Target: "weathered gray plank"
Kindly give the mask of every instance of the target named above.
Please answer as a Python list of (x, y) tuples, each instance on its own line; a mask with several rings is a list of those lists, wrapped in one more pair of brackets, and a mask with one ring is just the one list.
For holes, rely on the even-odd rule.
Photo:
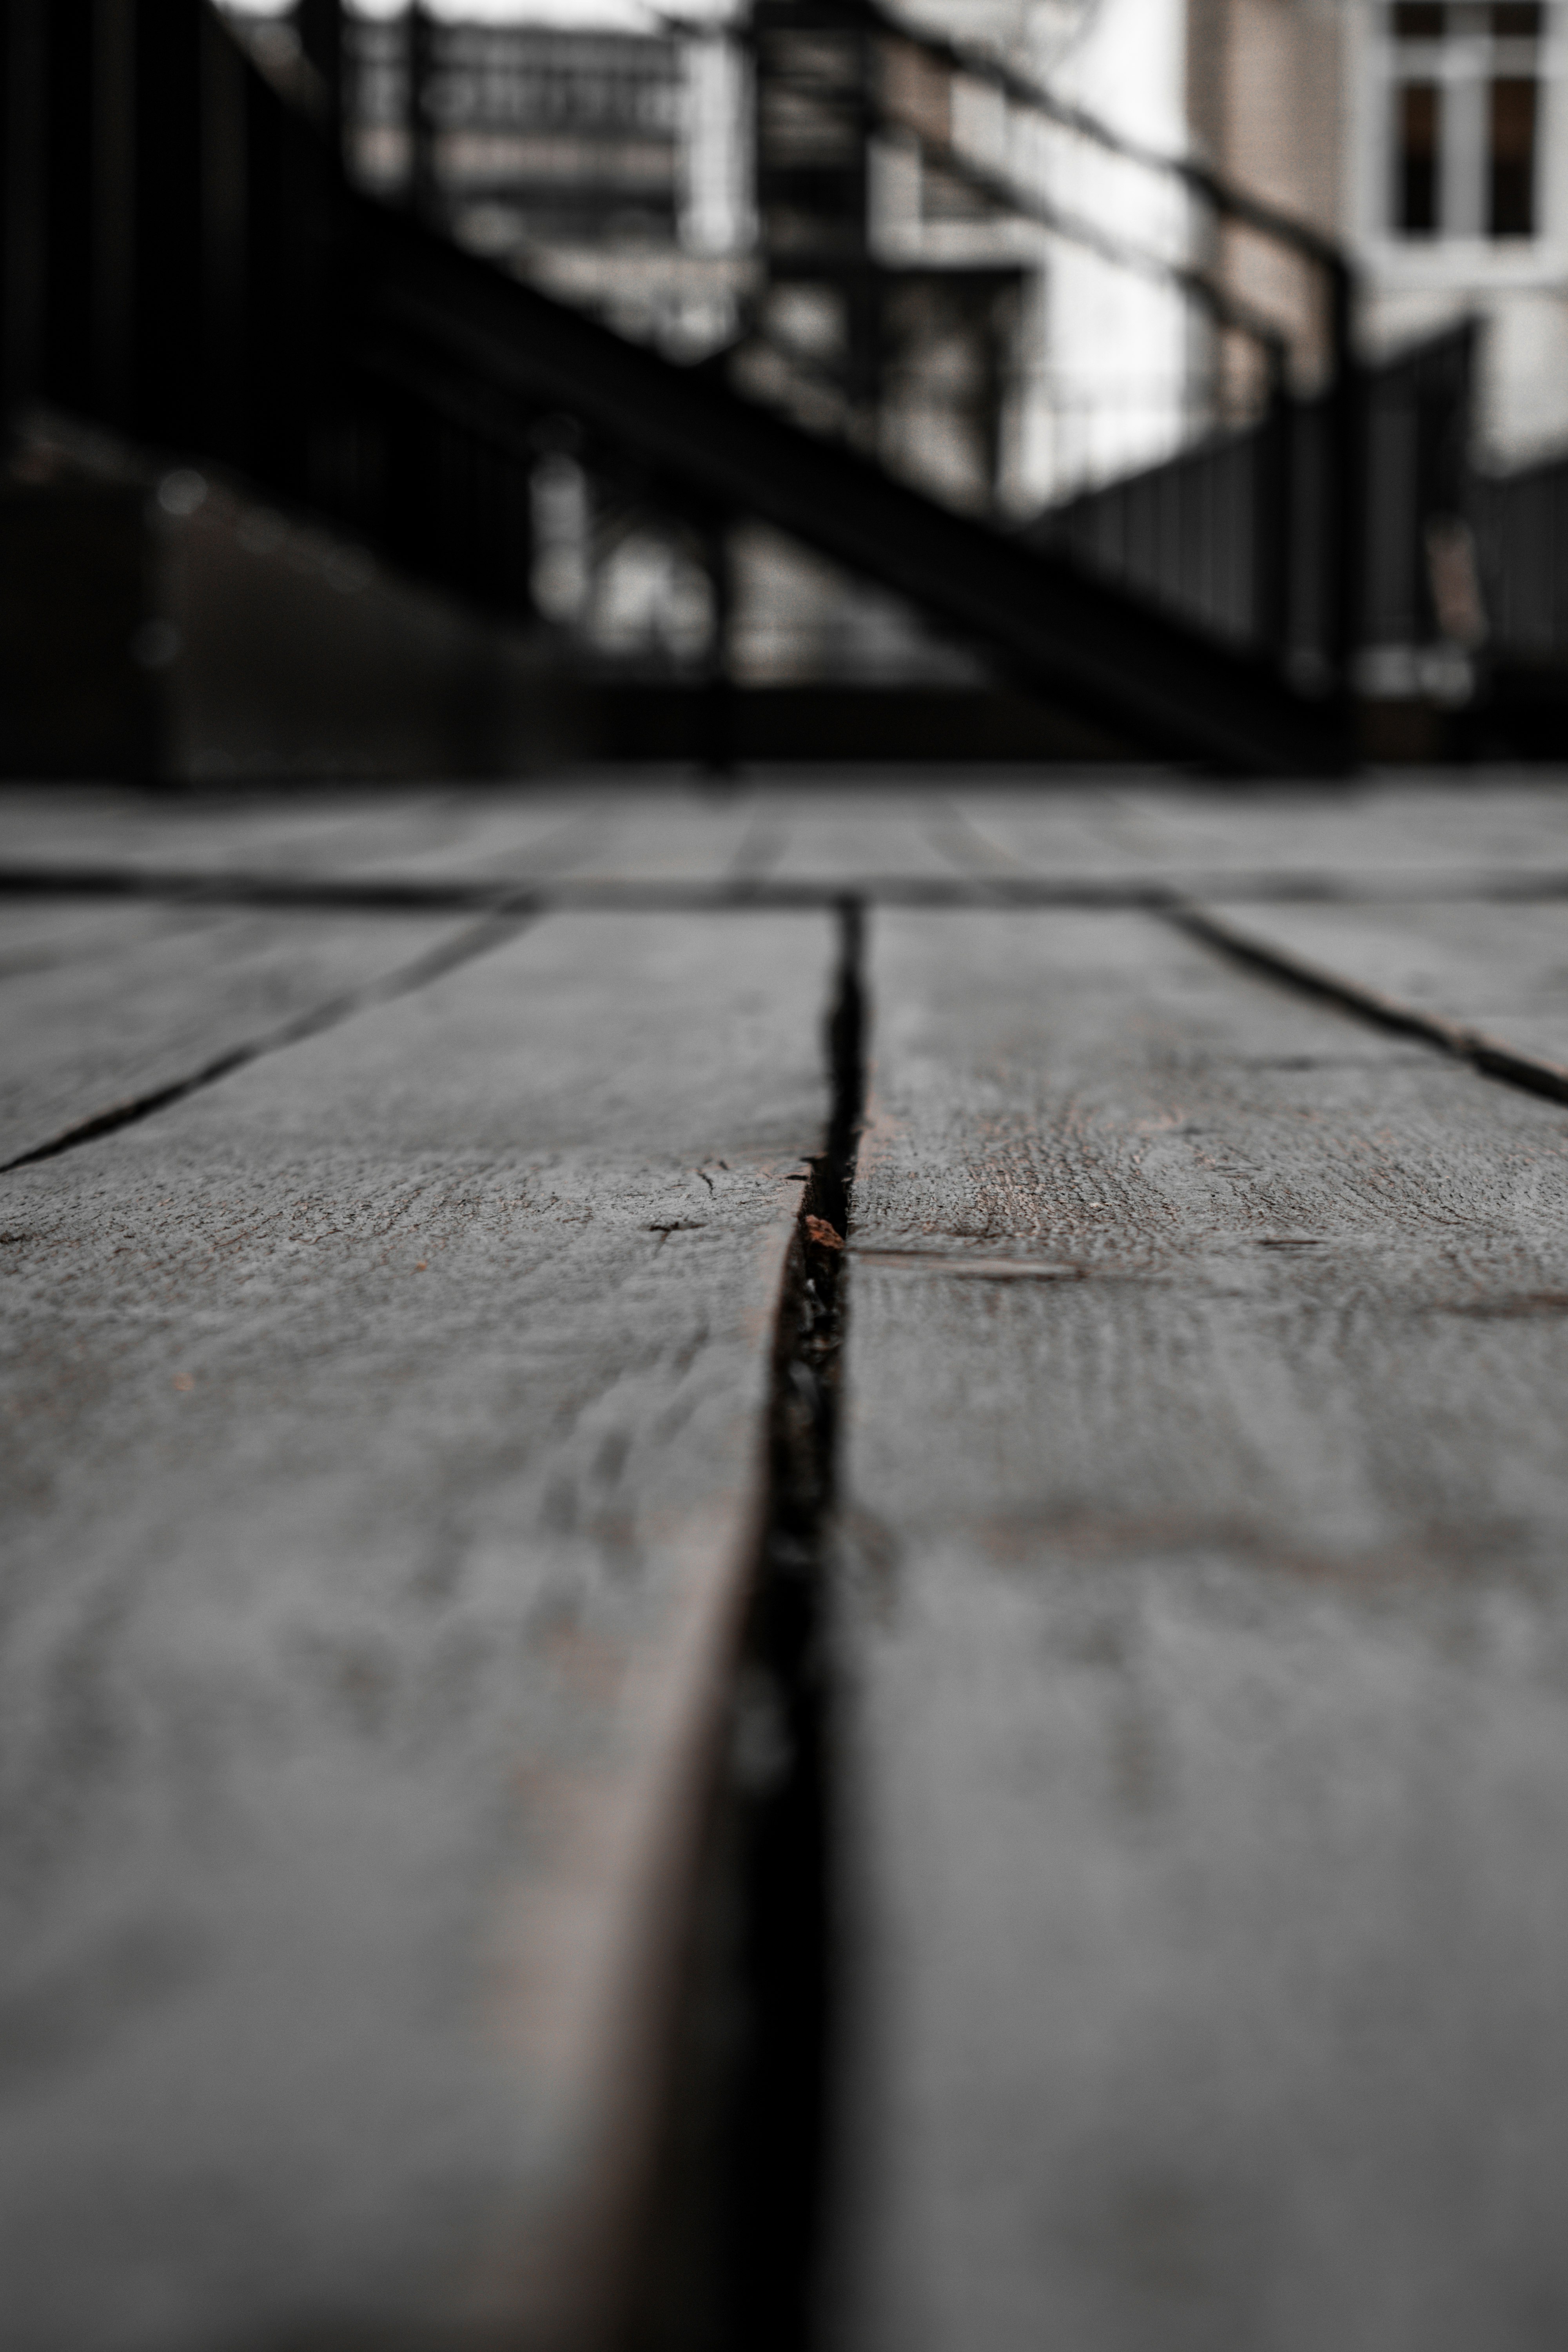
[(220, 872), (275, 877), (353, 872), (392, 854), (407, 860), (443, 838), (451, 821), (447, 806), (457, 796), (437, 789), (348, 793), (327, 790), (257, 797), (243, 792), (198, 796), (160, 796), (127, 787), (59, 785), (46, 789), (0, 788), (0, 862), (26, 867), (119, 868), (139, 873), (200, 875)]
[(757, 866), (770, 883), (851, 889), (887, 881), (956, 882), (961, 875), (948, 839), (952, 816), (944, 795), (906, 771), (909, 781), (901, 785), (890, 777), (882, 786), (869, 788), (850, 777), (818, 777), (809, 788), (768, 788), (756, 793), (755, 809), (759, 842), (767, 844), (766, 858), (757, 855)]
[(1377, 877), (1417, 891), (1473, 877), (1501, 880), (1568, 871), (1568, 797), (1559, 771), (1521, 780), (1517, 771), (1467, 771), (1461, 782), (1376, 782), (1351, 790), (1195, 791), (1149, 781), (1110, 782), (1097, 794), (963, 793), (957, 805), (973, 835), (1020, 871), (1056, 877), (1115, 878), (1139, 874), (1199, 887), (1234, 877), (1268, 876), (1324, 881), (1353, 891)]
[(449, 793), (432, 813), (421, 836), (389, 841), (356, 860), (352, 872), (384, 882), (474, 882), (479, 887), (546, 877), (593, 850), (613, 827), (621, 796), (584, 785), (524, 785)]
[(716, 884), (730, 878), (753, 825), (752, 811), (745, 799), (696, 789), (631, 787), (586, 777), (571, 784), (452, 797), (443, 812), (440, 835), (358, 861), (353, 871), (387, 882), (491, 885), (564, 882), (589, 887)]
[(587, 775), (563, 783), (314, 800), (293, 796), (165, 803), (101, 788), (63, 787), (47, 797), (20, 792), (0, 800), (0, 864), (70, 874), (102, 869), (153, 877), (321, 881), (488, 887), (570, 877), (591, 885), (717, 883), (747, 870), (757, 815), (750, 795), (667, 784), (655, 788)]
[(1298, 792), (1246, 793), (1238, 801), (1226, 792), (1163, 793), (1156, 783), (1125, 792), (1122, 804), (1155, 836), (1164, 835), (1173, 855), (1211, 862), (1223, 870), (1338, 868), (1351, 877), (1370, 869), (1442, 877), (1478, 870), (1526, 871), (1542, 865), (1562, 872), (1568, 865), (1568, 798), (1563, 770), (1493, 768), (1405, 773), (1388, 772), (1345, 793), (1307, 787)]
[(353, 870), (385, 880), (487, 884), (569, 881), (589, 887), (722, 883), (733, 875), (754, 829), (754, 813), (749, 794), (668, 783), (629, 785), (590, 773), (567, 782), (452, 796), (443, 809), (441, 835), (360, 861)]
[(0, 1166), (45, 1148), (84, 1125), (192, 1078), (226, 1057), (262, 1045), (300, 1021), (330, 1018), (367, 992), (392, 988), (485, 934), (448, 918), (228, 911), (155, 903), (65, 899), (0, 901)]
[(1371, 1008), (1418, 1022), (1458, 1050), (1508, 1061), (1568, 1091), (1568, 908), (1560, 904), (1501, 905), (1459, 901), (1436, 906), (1415, 904), (1339, 907), (1255, 906), (1244, 902), (1196, 910), (1216, 936), (1260, 952), (1309, 977), (1363, 999)]
[(1235, 968), (1150, 918), (952, 914), (874, 919), (875, 1091), (855, 1211), (847, 1380), (844, 1759), (851, 2003), (840, 2341), (855, 2352), (1209, 2352), (1546, 2350), (1568, 2315), (1568, 2253), (1553, 2187), (1568, 2168), (1568, 1595), (1562, 1569), (1568, 1526), (1568, 1119), (1560, 1108)]
[(1058, 782), (1044, 792), (1017, 785), (1006, 790), (973, 783), (952, 794), (948, 845), (954, 860), (974, 875), (999, 880), (1032, 878), (1082, 882), (1124, 882), (1160, 875), (1170, 861), (1167, 831), (1145, 819), (1130, 793), (1104, 781), (1072, 780)]
[(753, 829), (754, 812), (748, 796), (698, 791), (678, 793), (667, 791), (609, 803), (604, 830), (561, 868), (572, 883), (584, 885), (715, 885), (731, 879), (742, 860)]
[(1568, 871), (1568, 793), (1557, 771), (1521, 780), (1516, 771), (1468, 771), (1461, 785), (1424, 781), (1374, 783), (1352, 792), (1203, 792), (1138, 774), (1056, 776), (1047, 791), (988, 786), (969, 773), (907, 771), (868, 788), (862, 772), (817, 772), (802, 786), (759, 770), (731, 797), (692, 786), (630, 784), (607, 772), (498, 790), (439, 788), (374, 795), (210, 796), (193, 804), (100, 787), (7, 792), (0, 800), (0, 860), (26, 866), (124, 867), (141, 873), (494, 882), (580, 872), (596, 880), (715, 881), (764, 876), (831, 888), (951, 878), (1165, 884), (1194, 888), (1271, 876), (1355, 890), (1377, 882), (1446, 891), (1468, 877), (1507, 885)]
[(16, 1444), (1, 1655), (0, 2253), (11, 2342), (67, 2352), (199, 2352), (233, 2342), (564, 2347), (586, 2339), (618, 2285), (624, 2229), (667, 2021), (663, 1998), (759, 1504), (773, 1315), (807, 1154), (824, 1125), (820, 1030), (832, 942), (822, 918), (556, 918), (425, 989), (264, 1060), (155, 1118), (7, 1180), (5, 1429)]

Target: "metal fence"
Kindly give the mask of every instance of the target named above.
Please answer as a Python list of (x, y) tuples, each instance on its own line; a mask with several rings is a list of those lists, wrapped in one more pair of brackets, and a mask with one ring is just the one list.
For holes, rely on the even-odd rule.
[(1568, 455), (1504, 477), (1479, 476), (1472, 486), (1473, 507), (1493, 659), (1531, 667), (1568, 666)]
[[(1362, 495), (1358, 523), (1358, 632), (1363, 687), (1423, 691), (1422, 656), (1445, 648), (1493, 665), (1568, 666), (1568, 456), (1504, 476), (1478, 470), (1471, 455), (1478, 330), (1468, 322), (1363, 373), (1359, 388)], [(1301, 685), (1323, 674), (1328, 655), (1323, 508), (1326, 422), (1322, 403), (1283, 400), (1260, 423), (1212, 439), (1165, 462), (1091, 489), (1036, 518), (1027, 533), (1037, 543), (1067, 549), (1088, 567), (1240, 648), (1270, 652)]]

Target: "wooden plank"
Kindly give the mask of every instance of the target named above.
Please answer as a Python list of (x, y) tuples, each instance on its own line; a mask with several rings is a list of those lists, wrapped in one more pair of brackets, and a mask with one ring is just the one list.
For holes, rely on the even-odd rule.
[[(951, 816), (941, 795), (889, 785), (870, 792), (844, 779), (826, 778), (808, 789), (751, 784), (627, 791), (595, 780), (527, 803), (539, 824), (546, 808), (555, 811), (558, 829), (538, 845), (511, 846), (522, 804), (504, 800), (468, 809), (439, 850), (422, 849), (412, 871), (421, 878), (539, 880), (572, 890), (706, 889), (777, 882), (789, 888), (852, 889), (886, 878), (958, 883), (963, 873), (942, 837)], [(404, 870), (391, 858), (377, 870)]]
[(955, 861), (977, 877), (1000, 881), (1049, 880), (1058, 883), (1124, 884), (1160, 877), (1170, 860), (1167, 835), (1144, 817), (1127, 793), (1102, 780), (1064, 779), (1045, 792), (1021, 784), (1006, 790), (973, 783), (952, 793), (948, 846)]
[(921, 796), (820, 792), (780, 795), (700, 785), (637, 785), (591, 775), (554, 783), (314, 803), (292, 798), (162, 803), (94, 788), (64, 788), (48, 799), (20, 793), (1, 809), (0, 865), (64, 873), (118, 871), (152, 877), (374, 882), (384, 887), (568, 882), (583, 889), (706, 887), (755, 879), (778, 859), (798, 822), (809, 828), (799, 872), (833, 886), (886, 864), (927, 874), (952, 871), (925, 838), (930, 811)]
[(1568, 2252), (1552, 2188), (1568, 2168), (1568, 1606), (1562, 1398), (1568, 1377), (1568, 1122), (1560, 1108), (1241, 971), (1151, 918), (946, 913), (874, 918), (875, 1091), (856, 1201), (848, 1305), (842, 1605), (845, 1935), (853, 1966), (844, 2127), (852, 2219), (840, 2249), (840, 2339), (859, 2352), (1198, 2352), (1218, 2345), (1534, 2352), (1568, 2308)]
[(886, 881), (953, 885), (961, 876), (947, 838), (952, 822), (944, 794), (922, 787), (905, 770), (902, 782), (891, 774), (879, 789), (849, 776), (823, 775), (808, 789), (764, 788), (756, 796), (757, 842), (752, 853), (755, 868), (771, 885), (819, 887), (828, 890), (869, 888)]
[(1484, 871), (1527, 874), (1537, 868), (1568, 871), (1568, 797), (1562, 771), (1492, 768), (1383, 776), (1340, 793), (1310, 787), (1298, 792), (1247, 793), (1238, 803), (1223, 791), (1167, 795), (1156, 787), (1129, 790), (1122, 797), (1131, 814), (1169, 842), (1171, 854), (1227, 870), (1339, 871), (1352, 877), (1369, 869), (1438, 877)]
[[(68, 877), (86, 871), (126, 874), (149, 879), (236, 880), (310, 886), (335, 880), (395, 887), (472, 884), (479, 888), (547, 876), (591, 856), (628, 809), (626, 791), (589, 785), (517, 787), (313, 797), (291, 795), (161, 801), (124, 791), (65, 787), (47, 797), (21, 793), (0, 806), (0, 863), (27, 875), (40, 868)], [(643, 793), (634, 805), (645, 814), (650, 795)]]
[(1466, 771), (1462, 782), (1374, 782), (1352, 790), (1194, 791), (1152, 781), (1108, 783), (1097, 795), (965, 793), (957, 803), (971, 832), (1017, 871), (1060, 879), (1143, 876), (1193, 889), (1253, 877), (1271, 877), (1357, 892), (1371, 880), (1396, 881), (1414, 894), (1472, 878), (1527, 884), (1546, 875), (1568, 876), (1568, 792), (1552, 771), (1539, 782), (1521, 781), (1518, 772)]
[(591, 853), (615, 821), (621, 795), (557, 783), (454, 792), (445, 797), (423, 837), (389, 843), (355, 861), (353, 874), (391, 883), (490, 886), (552, 877), (576, 858)]
[(1451, 1047), (1492, 1066), (1568, 1094), (1568, 911), (1560, 905), (1504, 905), (1468, 902), (1344, 906), (1258, 906), (1243, 903), (1195, 909), (1210, 933), (1364, 1003), (1373, 1011), (1419, 1026)]
[(755, 845), (763, 837), (753, 796), (744, 791), (669, 785), (632, 787), (589, 776), (563, 786), (452, 798), (442, 839), (420, 844), (415, 856), (390, 853), (363, 861), (355, 870), (388, 880), (488, 886), (512, 881), (587, 892), (690, 887), (701, 891), (752, 877), (760, 864)]
[(477, 962), (252, 1066), (162, 1115), (8, 1179), (5, 1427), (23, 1445), (9, 1511), (0, 1858), (6, 2103), (0, 2105), (0, 2255), (11, 2340), (77, 2352), (205, 2352), (228, 2342), (565, 2348), (597, 2342), (617, 2293), (667, 2029), (669, 1982), (761, 1502), (772, 1328), (806, 1154), (819, 1149), (826, 1112), (820, 1034), (833, 943), (825, 918), (751, 914), (691, 921), (621, 916), (550, 918)]
[(47, 789), (0, 789), (0, 865), (26, 869), (117, 869), (143, 874), (197, 876), (217, 872), (275, 877), (290, 874), (314, 877), (370, 868), (390, 855), (410, 859), (441, 838), (451, 822), (447, 804), (454, 796), (436, 789), (305, 793), (256, 796), (237, 791), (214, 795), (156, 795), (127, 787), (62, 785)]
[(68, 898), (0, 900), (0, 1166), (11, 1162), (268, 1043), (300, 1024), (331, 1019), (369, 992), (395, 989), (489, 934), (449, 918), (365, 914), (323, 921), (317, 915), (273, 910), (237, 912), (146, 901), (106, 902)]
[(745, 856), (757, 819), (749, 795), (697, 789), (680, 793), (667, 790), (610, 803), (605, 825), (561, 867), (563, 877), (574, 886), (595, 887), (690, 885), (697, 888), (723, 884), (746, 868)]
[(152, 802), (131, 792), (65, 787), (46, 793), (12, 790), (0, 800), (0, 865), (69, 870), (121, 868), (146, 875), (494, 884), (576, 874), (595, 884), (777, 879), (786, 885), (845, 889), (984, 880), (1233, 890), (1258, 877), (1355, 893), (1380, 887), (1448, 892), (1469, 882), (1524, 890), (1568, 876), (1568, 791), (1555, 779), (1522, 783), (1510, 772), (1468, 771), (1464, 785), (1375, 784), (1352, 792), (1199, 792), (1134, 773), (1108, 782), (1059, 776), (1047, 790), (977, 784), (972, 774), (926, 778), (907, 770), (868, 788), (863, 772), (820, 772), (807, 787), (783, 785), (763, 770), (729, 795), (692, 785), (632, 786), (603, 774), (491, 790)]

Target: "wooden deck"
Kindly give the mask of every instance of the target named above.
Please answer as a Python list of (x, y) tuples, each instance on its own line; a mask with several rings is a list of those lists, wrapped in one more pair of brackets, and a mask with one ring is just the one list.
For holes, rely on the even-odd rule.
[(1057, 786), (753, 782), (724, 798), (667, 784), (153, 803), (108, 791), (12, 793), (0, 806), (0, 1105), (7, 1520), (0, 1636), (0, 2343), (20, 2352), (1562, 2352), (1568, 2302), (1568, 780), (1479, 772), (1453, 781), (1247, 796), (1135, 776)]

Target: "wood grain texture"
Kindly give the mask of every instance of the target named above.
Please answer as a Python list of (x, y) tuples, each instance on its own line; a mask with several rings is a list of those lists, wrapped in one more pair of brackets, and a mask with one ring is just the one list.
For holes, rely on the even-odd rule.
[(773, 1316), (806, 1154), (819, 1149), (825, 1113), (821, 1028), (833, 944), (824, 919), (550, 918), (483, 960), (253, 1066), (153, 1118), (6, 1180), (5, 1430), (14, 1448), (1, 1661), (0, 2252), (10, 2342), (66, 2352), (205, 2352), (233, 2343), (563, 2347), (592, 2341), (614, 2294), (668, 2020), (664, 2003), (758, 1510)]
[(161, 903), (65, 899), (0, 901), (0, 1166), (52, 1145), (79, 1128), (192, 1079), (231, 1055), (266, 1047), (294, 1024), (335, 1018), (366, 994), (416, 978), (428, 959), (455, 955), (490, 935), (450, 918), (227, 911)]
[(1226, 963), (1150, 918), (950, 914), (874, 918), (875, 1092), (856, 1202), (848, 1327), (842, 1616), (849, 2008), (838, 2342), (857, 2352), (1211, 2352), (1547, 2351), (1568, 2323), (1568, 2257), (1555, 2186), (1568, 2168), (1568, 1596), (1563, 1567), (1568, 1524), (1568, 1114)]
[(1196, 910), (1218, 936), (1282, 961), (1306, 976), (1363, 998), (1371, 1008), (1418, 1023), (1458, 1051), (1510, 1062), (1568, 1093), (1568, 906), (1500, 905), (1458, 901), (1439, 906), (1258, 907), (1242, 903)]

